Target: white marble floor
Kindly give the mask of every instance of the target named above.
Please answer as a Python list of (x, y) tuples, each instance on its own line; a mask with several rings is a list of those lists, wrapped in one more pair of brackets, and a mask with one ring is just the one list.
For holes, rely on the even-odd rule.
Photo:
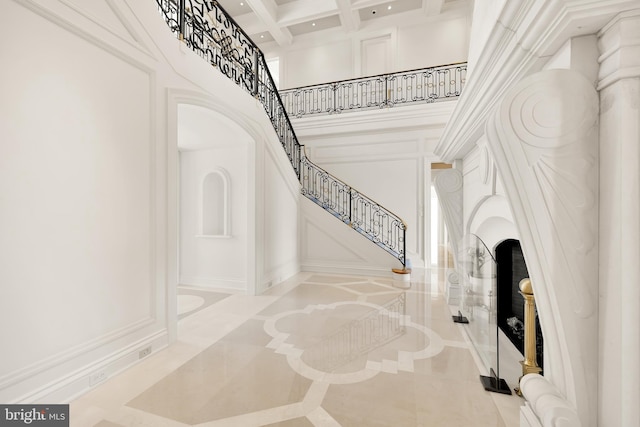
[(178, 343), (151, 356), (71, 403), (71, 425), (107, 427), (140, 426), (168, 427), (267, 426), (409, 426), (444, 426), (448, 427), (517, 426), (521, 398), (485, 392), (479, 381), (479, 370), (461, 326), (451, 322), (451, 314), (441, 295), (432, 293), (430, 285), (414, 282), (409, 289), (394, 288), (390, 279), (309, 273), (302, 273), (262, 295), (255, 297), (181, 287), (179, 298), (180, 316)]

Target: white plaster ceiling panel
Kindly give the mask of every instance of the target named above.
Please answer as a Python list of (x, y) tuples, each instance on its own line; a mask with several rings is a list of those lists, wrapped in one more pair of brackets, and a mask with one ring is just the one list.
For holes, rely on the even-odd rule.
[(248, 13), (253, 14), (253, 10), (250, 7), (246, 1), (236, 0), (219, 0), (218, 2), (224, 9), (228, 13), (235, 19), (238, 16), (243, 15)]
[(341, 34), (345, 39), (350, 37), (350, 33), (357, 31), (373, 22), (382, 22), (386, 25), (401, 26), (410, 21), (413, 26), (417, 17), (424, 17), (425, 23), (441, 14), (456, 10), (470, 10), (471, 0), (218, 0), (218, 2), (259, 46), (272, 42), (283, 47), (294, 43), (296, 37), (310, 33), (322, 31), (332, 31), (333, 38)]
[(338, 15), (334, 15), (315, 20), (311, 22), (304, 22), (287, 27), (293, 36), (331, 28), (340, 27), (341, 23), (340, 19)]
[(423, 3), (423, 0), (397, 0), (395, 1), (387, 1), (374, 6), (359, 9), (359, 15), (361, 20), (366, 21), (374, 19), (378, 19), (408, 11), (421, 11)]

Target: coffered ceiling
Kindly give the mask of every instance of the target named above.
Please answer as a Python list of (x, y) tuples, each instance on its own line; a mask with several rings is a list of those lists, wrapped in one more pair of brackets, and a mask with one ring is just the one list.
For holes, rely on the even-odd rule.
[(228, 12), (257, 44), (264, 46), (270, 44), (285, 46), (292, 44), (296, 38), (312, 33), (330, 29), (345, 34), (360, 30), (363, 26), (378, 22), (403, 21), (410, 15), (413, 21), (419, 16), (426, 20), (435, 18), (441, 14), (454, 9), (468, 8), (471, 0), (218, 0), (219, 4)]

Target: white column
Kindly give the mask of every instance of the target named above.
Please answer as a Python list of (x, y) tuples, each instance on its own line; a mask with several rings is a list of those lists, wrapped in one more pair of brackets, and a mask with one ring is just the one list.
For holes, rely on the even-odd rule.
[(599, 307), (599, 425), (624, 426), (640, 425), (640, 408), (638, 401), (640, 392), (640, 184), (640, 10), (619, 15), (603, 28), (599, 35), (600, 60), (601, 64), (599, 77), (600, 103), (600, 205), (599, 238), (600, 242)]

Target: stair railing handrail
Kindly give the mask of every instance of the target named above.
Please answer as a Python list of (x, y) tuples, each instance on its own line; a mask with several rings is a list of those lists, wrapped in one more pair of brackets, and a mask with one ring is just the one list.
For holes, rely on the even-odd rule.
[(436, 65), (438, 66), (423, 67), (400, 71), (387, 73), (382, 73), (354, 78), (350, 78), (321, 83), (312, 84), (294, 87), (280, 90), (281, 92), (285, 92), (300, 89), (304, 89), (335, 84), (346, 83), (357, 80), (364, 79), (370, 79), (381, 78), (387, 76), (398, 75), (406, 73), (413, 73), (428, 70), (442, 68), (447, 68), (461, 66), (466, 66), (467, 62), (461, 61), (463, 62), (457, 62), (446, 64)]
[(307, 156), (303, 154), (301, 164), (301, 173), (300, 180), (302, 187), (301, 191), (303, 195), (370, 240), (384, 250), (398, 258), (402, 264), (406, 266), (406, 235), (407, 225), (401, 218), (372, 199), (313, 163)]
[[(195, 52), (208, 61), (221, 72), (260, 101), (269, 117), (276, 132), (303, 187), (303, 194), (336, 216), (330, 207), (332, 202), (326, 198), (323, 190), (322, 194), (306, 191), (304, 185), (303, 165), (308, 165), (307, 171), (313, 170), (314, 176), (322, 176), (325, 181), (339, 183), (343, 190), (348, 189), (349, 219), (348, 223), (356, 230), (393, 255), (404, 265), (406, 264), (406, 224), (396, 215), (311, 162), (305, 155), (303, 147), (298, 140), (279, 93), (269, 71), (263, 54), (257, 46), (235, 21), (215, 0), (155, 0), (171, 30)], [(380, 231), (373, 229), (376, 225), (381, 225)]]
[(467, 62), (449, 64), (348, 79), (281, 90), (280, 93), (288, 114), (299, 118), (311, 114), (330, 114), (353, 110), (392, 107), (398, 105), (410, 105), (418, 103), (431, 103), (458, 97), (463, 89), (466, 80)]

